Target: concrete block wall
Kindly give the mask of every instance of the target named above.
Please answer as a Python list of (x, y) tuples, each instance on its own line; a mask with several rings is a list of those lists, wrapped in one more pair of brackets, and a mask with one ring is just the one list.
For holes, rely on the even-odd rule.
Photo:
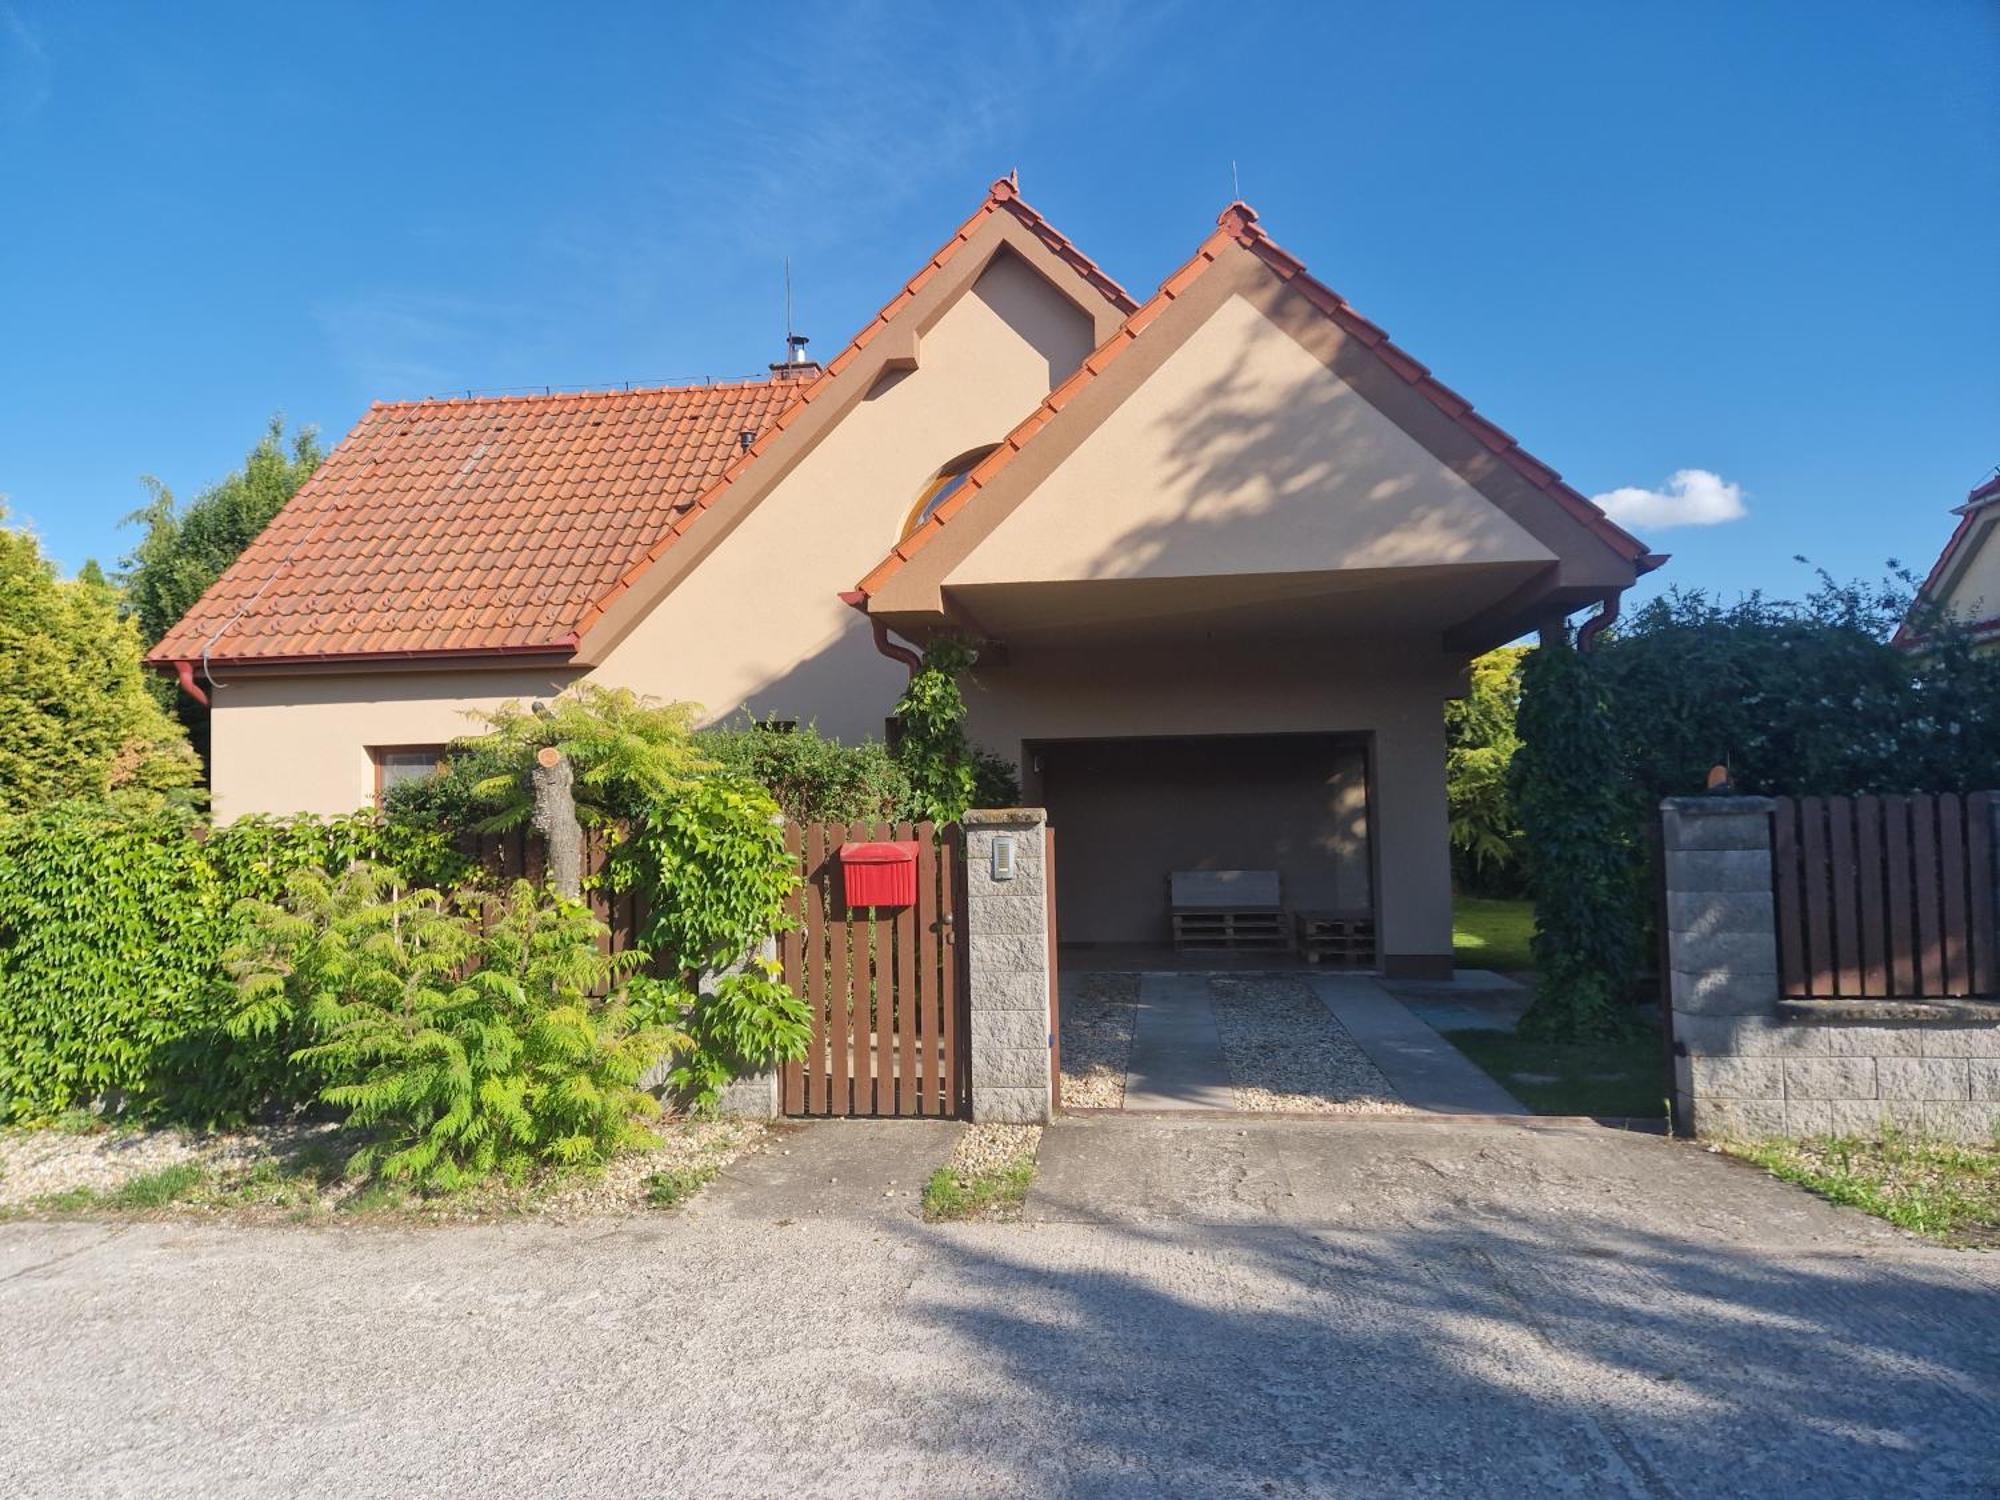
[(1784, 1002), (1779, 977), (1768, 798), (1668, 798), (1662, 806), (1668, 979), (1674, 1035), (1677, 1118), (1700, 1135), (1747, 1137), (1828, 1134), (1874, 1135), (1886, 1126), (1951, 1138), (1984, 1141), (2000, 1126), (2000, 1002)]
[[(1054, 980), (1050, 962), (1044, 809), (1029, 808), (968, 812), (963, 820), (967, 870), (964, 924), (968, 953), (970, 1075), (972, 1116), (975, 1122), (1040, 1123), (1051, 1115), (1051, 987)], [(1001, 837), (1014, 840), (1014, 878), (1003, 882), (993, 879), (993, 848)]]
[[(776, 1119), (780, 1113), (780, 1070), (774, 1066), (763, 1070), (740, 1076), (725, 1085), (716, 1103), (716, 1112), (723, 1116), (767, 1120)], [(765, 940), (754, 957), (764, 962), (776, 961), (778, 950), (776, 937)], [(709, 992), (717, 975), (703, 976), (701, 990)], [(659, 1080), (663, 1084), (667, 1063), (658, 1068)], [(745, 966), (740, 964), (722, 973), (738, 972)]]

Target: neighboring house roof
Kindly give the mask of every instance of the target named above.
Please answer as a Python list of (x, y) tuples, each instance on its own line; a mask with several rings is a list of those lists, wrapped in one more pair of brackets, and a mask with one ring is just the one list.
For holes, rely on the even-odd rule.
[(1007, 217), (1121, 315), (1132, 311), (1134, 299), (1023, 201), (1008, 177), (993, 184), (981, 206), (822, 371), (728, 384), (374, 405), (281, 512), (147, 656), (156, 667), (200, 662), (298, 666), (396, 658), (573, 654), (581, 638), (884, 332), (994, 214)]
[[(1973, 488), (1955, 512), (1960, 519), (1920, 588), (1918, 597), (1933, 604), (1944, 605), (1958, 582), (1965, 576), (1981, 549), (1990, 544), (1996, 524), (2000, 524), (2000, 470)], [(1983, 637), (2000, 636), (2000, 615), (1967, 621), (1974, 634)], [(1899, 628), (1894, 641), (1899, 645), (1913, 645), (1919, 634), (1907, 620)]]
[(1392, 342), (1382, 329), (1359, 315), (1342, 297), (1306, 273), (1302, 262), (1276, 245), (1258, 225), (1256, 213), (1246, 203), (1235, 202), (1219, 216), (1218, 227), (1187, 264), (1167, 279), (1151, 299), (1133, 311), (1123, 324), (984, 459), (928, 520), (900, 542), (860, 583), (849, 599), (863, 608), (891, 577), (953, 522), (1053, 418), (1122, 354), (1235, 243), (1251, 251), (1344, 332), (1363, 344), (1484, 446), (1589, 529), (1612, 550), (1644, 573), (1664, 560), (1606, 517), (1597, 506), (1561, 480), (1560, 474), (1526, 453), (1512, 436), (1477, 414), (1466, 400), (1431, 376), (1428, 369)]

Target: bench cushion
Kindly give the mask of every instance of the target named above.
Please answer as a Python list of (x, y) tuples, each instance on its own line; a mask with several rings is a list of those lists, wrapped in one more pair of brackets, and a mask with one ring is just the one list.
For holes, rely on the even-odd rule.
[(1281, 904), (1279, 873), (1273, 870), (1198, 870), (1171, 872), (1170, 877), (1170, 905), (1176, 909), (1226, 909), (1275, 908)]

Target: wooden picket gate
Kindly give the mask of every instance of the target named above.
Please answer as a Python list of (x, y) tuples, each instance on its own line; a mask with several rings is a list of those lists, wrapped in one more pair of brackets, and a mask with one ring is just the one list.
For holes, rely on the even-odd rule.
[[(963, 875), (963, 841), (958, 826), (859, 823), (788, 825), (787, 846), (800, 862), (801, 882), (792, 915), (795, 923), (779, 940), (784, 978), (811, 1009), (812, 1037), (807, 1056), (781, 1070), (781, 1102), (786, 1115), (964, 1117), (969, 1107), (963, 946), (957, 939)], [(843, 901), (839, 849), (841, 842), (916, 841), (917, 901), (909, 907), (849, 909)]]
[(1996, 941), (1996, 893), (1991, 795), (1983, 794), (1777, 798), (1773, 806), (1772, 847), (1782, 992), (1789, 998), (1934, 998), (2000, 994), (2000, 941)]

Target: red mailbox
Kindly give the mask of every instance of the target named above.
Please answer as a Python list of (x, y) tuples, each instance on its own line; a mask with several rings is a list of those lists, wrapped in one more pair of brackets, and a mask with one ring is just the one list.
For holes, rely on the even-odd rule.
[(845, 842), (839, 848), (844, 900), (849, 907), (907, 906), (916, 900), (916, 867), (918, 844), (914, 841)]

